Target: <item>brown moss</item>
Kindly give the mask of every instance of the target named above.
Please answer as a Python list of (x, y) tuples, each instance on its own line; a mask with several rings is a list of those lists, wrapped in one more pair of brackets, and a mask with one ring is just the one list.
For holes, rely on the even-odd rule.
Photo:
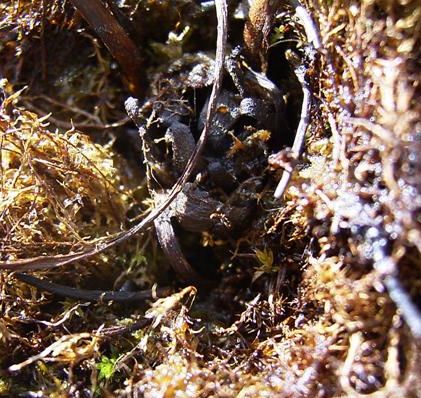
[(90, 241), (119, 231), (125, 225), (127, 213), (130, 207), (131, 195), (129, 190), (124, 187), (124, 173), (118, 170), (125, 166), (109, 149), (93, 143), (87, 136), (73, 130), (62, 134), (55, 133), (48, 130), (48, 117), (39, 118), (36, 114), (14, 106), (18, 98), (17, 93), (4, 101), (0, 118), (2, 183), (0, 207), (2, 228), (1, 235), (3, 260), (7, 260), (44, 255), (52, 255), (79, 249)]

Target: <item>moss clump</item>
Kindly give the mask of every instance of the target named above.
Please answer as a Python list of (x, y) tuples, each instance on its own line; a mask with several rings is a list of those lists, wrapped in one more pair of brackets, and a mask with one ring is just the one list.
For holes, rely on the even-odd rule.
[(74, 130), (62, 133), (48, 131), (48, 117), (42, 117), (13, 105), (19, 96), (15, 94), (5, 99), (2, 106), (0, 117), (2, 186), (0, 203), (1, 223), (2, 260), (8, 260), (45, 255), (59, 254), (81, 249), (86, 244), (109, 234), (116, 233), (126, 226), (127, 214), (133, 201), (124, 180), (123, 162), (109, 148), (93, 143), (89, 137)]

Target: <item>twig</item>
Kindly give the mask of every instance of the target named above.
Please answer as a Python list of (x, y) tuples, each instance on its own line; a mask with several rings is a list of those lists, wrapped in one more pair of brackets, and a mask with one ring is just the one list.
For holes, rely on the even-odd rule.
[(383, 282), (386, 287), (390, 297), (393, 301), (401, 313), (411, 332), (413, 336), (417, 339), (421, 339), (421, 314), (419, 310), (403, 287), (398, 278), (398, 277), (392, 274), (385, 277)]
[(318, 28), (305, 8), (296, 0), (290, 0), (291, 4), (295, 8), (295, 12), (297, 16), (300, 20), (304, 28), (306, 33), (307, 39), (313, 46), (316, 50), (320, 50), (322, 46), (320, 33)]
[(339, 371), (339, 383), (342, 389), (346, 394), (348, 396), (355, 396), (356, 392), (351, 385), (349, 378), (352, 370), (352, 366), (357, 355), (359, 349), (363, 341), (362, 332), (356, 332), (350, 336), (349, 341), (349, 347), (347, 355), (344, 363)]
[(361, 118), (349, 118), (349, 122), (354, 125), (364, 128), (375, 135), (379, 138), (385, 143), (392, 147), (396, 145), (397, 140), (396, 136), (389, 130), (385, 128), (378, 124), (372, 122), (368, 120)]
[(382, 281), (388, 292), (389, 296), (395, 304), (398, 309), (401, 313), (413, 336), (417, 339), (421, 339), (421, 314), (408, 293), (402, 285), (399, 279), (397, 267), (397, 260), (390, 256), (385, 255), (382, 249), (377, 249), (374, 254), (374, 267), (378, 272), (382, 278)]
[(44, 325), (50, 328), (56, 328), (66, 322), (72, 315), (74, 313), (79, 309), (82, 307), (85, 307), (89, 305), (89, 303), (80, 303), (76, 304), (65, 312), (61, 319), (55, 322), (50, 322), (33, 318), (21, 318), (20, 316), (19, 322), (31, 324), (33, 323), (40, 324)]
[[(303, 98), (300, 119), (291, 152), (297, 160), (303, 151), (306, 131), (310, 121), (311, 102), (312, 102), (310, 89), (308, 84), (305, 80), (305, 71), (301, 68), (296, 68), (296, 75), (302, 86)], [(290, 180), (293, 171), (284, 170), (281, 178), (274, 193), (274, 197), (278, 199), (282, 196), (286, 189)]]
[[(300, 66), (295, 68), (294, 71), (302, 87), (303, 95), (303, 100), (301, 109), (300, 120), (294, 140), (292, 148), (292, 154), (298, 159), (302, 152), (304, 147), (305, 137), (306, 131), (311, 119), (310, 116), (312, 101), (312, 95), (309, 83), (306, 80), (306, 74), (305, 65)], [(295, 0), (290, 0), (295, 9), (295, 13), (300, 20), (305, 30), (308, 42), (312, 44), (317, 51), (321, 48), (321, 44), (320, 35), (316, 26), (307, 11)], [(284, 170), (273, 196), (278, 199), (283, 195), (290, 181), (292, 172), (290, 171)]]
[(160, 288), (155, 290), (151, 289), (133, 292), (117, 291), (85, 290), (70, 287), (40, 279), (31, 275), (16, 273), (15, 276), (19, 280), (38, 288), (62, 297), (71, 298), (79, 300), (94, 301), (103, 302), (107, 301), (126, 302), (132, 302), (143, 301), (147, 299), (152, 299), (157, 297), (161, 298), (167, 296), (171, 293), (171, 289), (167, 288)]
[(94, 332), (95, 335), (102, 337), (109, 337), (131, 333), (143, 328), (151, 324), (154, 318), (143, 318), (138, 321), (126, 326), (117, 326), (106, 328), (99, 329)]
[[(42, 100), (48, 102), (53, 105), (55, 105), (74, 114), (83, 116), (97, 124), (101, 124), (101, 121), (98, 116), (94, 115), (87, 111), (76, 107), (66, 103), (63, 103), (53, 98), (51, 98), (46, 95), (40, 94), (42, 95), (30, 96), (21, 96), (21, 100), (27, 109), (32, 106), (32, 101), (40, 102), (36, 100)], [(34, 109), (39, 110), (41, 114), (47, 114), (50, 113), (39, 108)]]
[(102, 123), (100, 119), (96, 116), (92, 116), (90, 113), (69, 105), (60, 102), (54, 99), (44, 95), (38, 95), (40, 96), (28, 97), (22, 97), (25, 107), (41, 115), (47, 114), (48, 112), (39, 107), (36, 106), (30, 101), (36, 99), (42, 99), (52, 104), (68, 110), (76, 115), (78, 114), (85, 116), (93, 121), (92, 123), (86, 122), (80, 123), (74, 122), (70, 116), (69, 119), (73, 122), (69, 122), (58, 119), (50, 115), (47, 122), (51, 122), (58, 127), (68, 130), (76, 129), (81, 131), (90, 129), (93, 130), (102, 130), (114, 128), (122, 126), (128, 123), (131, 119), (127, 116), (126, 116), (119, 120), (109, 123)]
[(114, 16), (104, 5), (100, 0), (71, 0), (74, 6), (80, 13), (94, 31), (99, 37), (119, 64), (127, 80), (130, 91), (138, 95), (143, 93), (146, 79), (143, 60), (136, 46)]
[(172, 267), (176, 272), (182, 281), (192, 283), (199, 283), (203, 284), (205, 281), (200, 276), (192, 267), (187, 260), (184, 255), (179, 244), (171, 222), (170, 217), (165, 210), (162, 215), (155, 220), (155, 229), (161, 247), (165, 254), (169, 260)]
[(92, 335), (86, 332), (82, 333), (62, 336), (59, 340), (55, 342), (45, 349), (40, 353), (29, 358), (21, 363), (10, 366), (8, 369), (11, 372), (15, 372), (19, 371), (25, 367), (34, 363), (42, 359), (46, 360), (48, 355), (52, 353), (52, 358), (48, 358), (53, 361), (55, 356), (56, 358), (61, 352), (74, 345), (80, 342), (80, 340), (87, 339), (91, 339)]
[(329, 112), (328, 115), (328, 121), (331, 129), (333, 140), (333, 146), (332, 157), (334, 168), (337, 165), (340, 157), (341, 147), (341, 138), (337, 128), (336, 120), (331, 112)]
[(127, 240), (150, 227), (155, 219), (167, 208), (181, 191), (186, 182), (189, 180), (203, 150), (211, 127), (213, 116), (216, 110), (218, 98), (222, 83), (225, 54), (227, 39), (227, 5), (225, 0), (215, 0), (218, 21), (217, 32), (218, 30), (215, 64), (215, 74), (213, 86), (209, 101), (207, 112), (205, 125), (194, 151), (184, 171), (169, 193), (166, 199), (152, 212), (140, 222), (128, 230), (117, 234), (109, 239), (94, 246), (88, 246), (86, 249), (76, 253), (70, 253), (66, 255), (46, 256), (10, 261), (4, 261), (0, 262), (0, 269), (20, 271), (39, 270), (49, 269), (65, 265), (75, 261), (82, 260), (102, 252), (110, 248)]

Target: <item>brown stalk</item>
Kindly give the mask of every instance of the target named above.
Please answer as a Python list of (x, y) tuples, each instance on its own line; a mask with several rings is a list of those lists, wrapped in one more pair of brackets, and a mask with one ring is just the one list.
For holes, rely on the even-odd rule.
[(145, 86), (146, 77), (144, 71), (144, 62), (136, 46), (123, 28), (107, 7), (99, 0), (70, 0), (74, 6), (101, 40), (114, 58), (120, 66), (129, 90), (132, 93), (139, 96), (143, 94)]
[(172, 267), (182, 281), (185, 282), (198, 284), (199, 283), (203, 284), (205, 282), (192, 267), (186, 259), (180, 246), (172, 225), (171, 219), (165, 213), (155, 220), (155, 229), (161, 247), (169, 260)]
[(271, 0), (255, 0), (251, 4), (247, 20), (244, 27), (243, 36), (246, 50), (250, 57), (253, 65), (264, 72), (266, 72), (267, 66), (266, 53), (269, 47), (269, 42), (268, 38), (271, 30), (273, 20), (275, 16), (275, 11), (279, 6), (277, 1)]

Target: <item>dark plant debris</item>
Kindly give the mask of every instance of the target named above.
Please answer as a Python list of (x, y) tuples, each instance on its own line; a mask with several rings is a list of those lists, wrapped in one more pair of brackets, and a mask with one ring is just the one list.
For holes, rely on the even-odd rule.
[(25, 397), (409, 397), (420, 397), (421, 333), (421, 91), (421, 6), (418, 0), (351, 0), (227, 1), (4, 0), (0, 10), (0, 396)]

